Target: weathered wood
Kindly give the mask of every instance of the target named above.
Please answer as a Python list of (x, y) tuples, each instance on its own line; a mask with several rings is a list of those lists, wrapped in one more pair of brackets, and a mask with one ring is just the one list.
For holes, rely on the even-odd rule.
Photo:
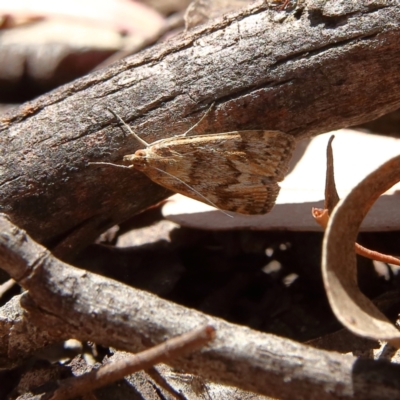
[(120, 162), (124, 155), (133, 153), (140, 145), (124, 134), (107, 107), (118, 113), (148, 142), (182, 132), (195, 123), (212, 102), (216, 101), (216, 107), (199, 127), (198, 132), (223, 132), (248, 129), (277, 129), (301, 138), (330, 130), (371, 120), (400, 106), (400, 4), (395, 1), (352, 1), (350, 5), (345, 2), (306, 0), (289, 13), (269, 9), (265, 2), (260, 0), (245, 10), (197, 28), (169, 41), (74, 82), (23, 106), (2, 119), (0, 143), (1, 157), (0, 210), (10, 215), (16, 224), (26, 229), (38, 241), (54, 249), (60, 257), (69, 258), (107, 228), (124, 220), (167, 196), (167, 191), (151, 182), (139, 172), (115, 168), (88, 165), (89, 161)]
[[(20, 308), (15, 298), (8, 310), (0, 310), (0, 362), (6, 365), (7, 360), (25, 356), (44, 344), (70, 337), (84, 341), (89, 340), (101, 344), (135, 352), (202, 325), (211, 324), (216, 328), (217, 336), (209, 346), (187, 357), (172, 361), (171, 365), (220, 383), (236, 386), (243, 389), (282, 399), (330, 400), (335, 399), (392, 399), (400, 397), (399, 365), (379, 361), (367, 360), (315, 349), (290, 340), (259, 332), (212, 317), (197, 311), (180, 306), (143, 291), (132, 288), (107, 278), (77, 269), (56, 259), (43, 247), (34, 242), (22, 231), (5, 219), (0, 218), (0, 260), (2, 267), (28, 291), (19, 299), (25, 310)], [(31, 335), (36, 329), (40, 334)]]

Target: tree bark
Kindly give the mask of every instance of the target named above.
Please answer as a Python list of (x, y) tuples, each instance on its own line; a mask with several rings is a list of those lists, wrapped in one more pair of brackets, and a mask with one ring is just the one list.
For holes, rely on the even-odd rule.
[(141, 145), (121, 131), (119, 124), (107, 108), (117, 112), (141, 137), (150, 142), (184, 132), (198, 120), (213, 101), (216, 106), (197, 129), (197, 133), (212, 133), (251, 129), (277, 129), (293, 135), (299, 139), (335, 129), (371, 120), (400, 106), (400, 4), (396, 1), (360, 1), (345, 2), (306, 0), (287, 12), (269, 8), (264, 1), (255, 2), (248, 8), (196, 28), (176, 38), (60, 88), (22, 107), (2, 118), (0, 142), (1, 154), (0, 210), (9, 215), (16, 224), (27, 230), (34, 239), (53, 249), (58, 256), (67, 259), (91, 242), (103, 231), (166, 197), (170, 192), (153, 183), (137, 171), (87, 164), (98, 161), (119, 163), (124, 155), (133, 153)]

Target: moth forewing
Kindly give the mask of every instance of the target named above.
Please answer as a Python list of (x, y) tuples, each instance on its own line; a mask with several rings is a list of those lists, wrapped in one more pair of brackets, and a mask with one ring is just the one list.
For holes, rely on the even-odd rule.
[(143, 150), (139, 150), (134, 154), (123, 157), (125, 161), (131, 162), (133, 166), (144, 173), (155, 182), (171, 190), (203, 202), (207, 202), (224, 210), (233, 211), (246, 214), (263, 214), (269, 212), (272, 207), (279, 192), (278, 182), (284, 178), (295, 144), (293, 136), (278, 131), (254, 130), (192, 136), (180, 136), (160, 140), (149, 145)]

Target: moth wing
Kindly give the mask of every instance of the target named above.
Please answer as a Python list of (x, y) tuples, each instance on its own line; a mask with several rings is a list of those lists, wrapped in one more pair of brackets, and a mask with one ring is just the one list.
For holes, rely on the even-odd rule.
[(279, 131), (259, 130), (254, 130), (250, 131), (244, 131), (238, 132), (241, 137), (241, 148), (247, 158), (237, 157), (232, 157), (232, 161), (236, 164), (236, 167), (244, 173), (263, 176), (265, 178), (269, 178), (275, 182), (279, 182), (283, 180), (288, 169), (289, 162), (292, 156), (296, 142), (293, 136)]
[[(271, 211), (274, 205), (280, 189), (278, 183), (270, 183), (259, 177), (256, 180), (254, 175), (242, 174), (240, 182), (233, 185), (228, 186), (209, 188), (207, 195), (219, 209), (245, 214), (265, 214)], [(190, 197), (195, 198), (195, 196), (187, 194)], [(196, 200), (205, 201), (198, 198)]]
[[(198, 192), (209, 199), (220, 209), (246, 214), (266, 214), (273, 208), (280, 189), (277, 183), (283, 179), (288, 169), (288, 165), (295, 147), (295, 139), (290, 135), (279, 131), (253, 130), (228, 133), (220, 135), (231, 135), (231, 140), (213, 147), (213, 151), (197, 157), (196, 167), (189, 178), (190, 182), (199, 182), (192, 187)], [(204, 202), (204, 199), (192, 192), (184, 194)]]
[[(189, 138), (178, 138), (164, 141), (154, 146), (154, 151), (159, 154), (158, 163), (158, 169), (150, 168), (144, 171), (152, 180), (169, 189), (195, 199), (212, 205), (224, 210), (247, 214), (266, 214), (272, 209), (280, 189), (277, 182), (282, 180), (287, 169), (294, 147), (295, 141), (292, 136), (278, 131), (259, 131), (244, 131), (219, 134), (194, 136)], [(164, 156), (166, 149), (169, 154), (173, 151), (174, 156)]]
[(206, 171), (212, 170), (216, 173), (230, 174), (225, 168), (231, 169), (231, 173), (246, 173), (252, 175), (259, 175), (265, 178), (269, 178), (272, 182), (279, 182), (283, 179), (287, 171), (289, 162), (295, 147), (295, 140), (293, 136), (279, 131), (259, 130), (249, 130), (224, 133), (172, 138), (161, 141), (154, 147), (154, 151), (161, 157), (168, 158), (172, 151), (177, 162), (169, 162), (162, 168), (167, 168), (170, 173), (181, 175), (185, 182), (195, 179), (201, 179)]
[[(173, 138), (164, 140), (157, 149), (162, 154), (164, 146), (169, 152), (173, 146), (174, 152), (185, 163), (189, 157), (193, 164), (192, 171), (193, 178), (197, 173), (199, 179), (209, 168), (226, 173), (224, 166), (228, 165), (233, 170), (251, 175), (259, 175), (274, 182), (278, 182), (284, 179), (295, 145), (295, 140), (293, 136), (279, 131), (261, 130), (249, 130), (225, 133)], [(187, 173), (183, 164), (179, 166), (179, 171), (173, 171), (183, 175)]]
[(145, 172), (153, 181), (173, 191), (223, 210), (235, 212), (243, 214), (266, 214), (273, 208), (275, 201), (280, 189), (278, 183), (271, 183), (267, 178), (246, 174), (240, 174), (240, 181), (236, 180), (230, 184), (225, 183), (227, 176), (218, 176), (214, 179), (210, 179), (206, 181), (190, 182), (189, 184), (177, 177), (169, 176), (162, 172), (156, 173), (150, 170)]

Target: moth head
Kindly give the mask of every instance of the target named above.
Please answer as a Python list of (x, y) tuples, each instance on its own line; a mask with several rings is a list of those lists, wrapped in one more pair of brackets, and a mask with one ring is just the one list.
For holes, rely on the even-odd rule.
[(142, 149), (138, 150), (133, 154), (124, 156), (123, 160), (128, 162), (132, 164), (136, 169), (144, 171), (150, 168), (159, 168), (164, 169), (166, 163), (171, 162), (170, 151), (169, 149), (163, 149), (163, 152), (153, 148), (148, 149)]
[(143, 149), (139, 150), (137, 150), (134, 155), (135, 158), (146, 158), (147, 156), (147, 151)]
[(147, 159), (148, 157), (147, 150), (143, 149), (139, 150), (138, 150), (133, 154), (124, 156), (122, 160), (127, 161), (134, 165), (135, 167), (139, 169), (141, 168), (145, 168), (147, 164)]

